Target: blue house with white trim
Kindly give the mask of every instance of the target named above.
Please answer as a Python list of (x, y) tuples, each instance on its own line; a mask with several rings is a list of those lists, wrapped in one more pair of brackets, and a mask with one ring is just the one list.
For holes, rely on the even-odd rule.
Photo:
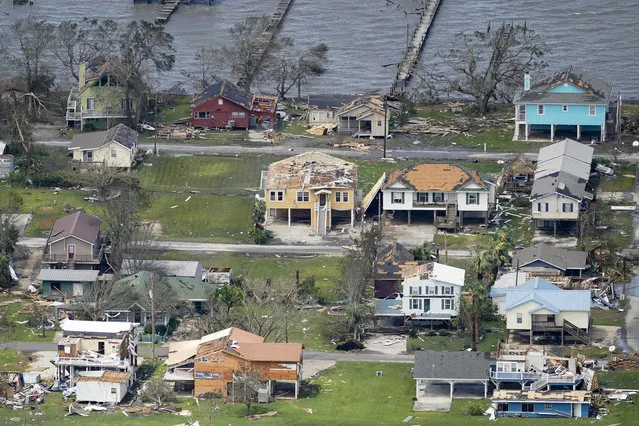
[(569, 67), (560, 71), (540, 82), (533, 83), (529, 74), (524, 76), (524, 88), (515, 95), (513, 102), (515, 106), (515, 132), (513, 140), (546, 139), (553, 141), (559, 136), (579, 140), (583, 139), (603, 141), (619, 133), (620, 96), (612, 97), (612, 85)]
[(591, 404), (591, 391), (555, 391), (545, 392), (529, 391), (495, 390), (491, 399), (496, 417), (524, 417), (547, 418), (588, 418)]

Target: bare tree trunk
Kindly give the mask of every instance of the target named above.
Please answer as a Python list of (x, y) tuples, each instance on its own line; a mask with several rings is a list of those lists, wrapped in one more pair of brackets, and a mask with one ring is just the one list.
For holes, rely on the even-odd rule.
[(156, 361), (155, 360), (155, 344), (156, 322), (155, 299), (155, 281), (153, 278), (151, 281), (151, 317), (152, 325), (151, 323), (152, 337), (151, 347), (152, 349), (152, 362)]

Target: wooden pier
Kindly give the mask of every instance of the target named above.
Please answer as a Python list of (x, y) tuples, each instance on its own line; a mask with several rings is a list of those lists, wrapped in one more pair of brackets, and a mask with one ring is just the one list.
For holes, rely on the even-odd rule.
[(163, 8), (161, 12), (157, 16), (155, 19), (155, 24), (165, 24), (169, 19), (172, 14), (177, 8), (180, 3), (180, 0), (163, 0)]
[(403, 60), (398, 66), (396, 77), (391, 89), (391, 93), (404, 90), (408, 81), (416, 70), (420, 55), (431, 25), (438, 9), (441, 0), (425, 0), (423, 9), (419, 23), (416, 28)]
[(267, 50), (271, 44), (280, 27), (282, 22), (289, 10), (293, 0), (278, 0), (274, 12), (268, 19), (267, 25), (258, 40), (259, 48), (256, 56), (260, 59), (255, 63), (255, 68), (260, 67)]

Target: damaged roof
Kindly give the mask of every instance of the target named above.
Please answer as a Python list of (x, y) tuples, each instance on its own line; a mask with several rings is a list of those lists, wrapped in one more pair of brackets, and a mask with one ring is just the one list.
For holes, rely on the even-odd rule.
[(302, 344), (296, 343), (240, 343), (230, 350), (238, 353), (241, 357), (247, 360), (252, 361), (264, 362), (269, 361), (294, 363), (302, 361)]
[(87, 214), (80, 210), (77, 211), (57, 220), (54, 225), (48, 238), (47, 245), (63, 239), (72, 236), (94, 245), (99, 235), (101, 221), (97, 217)]
[(535, 179), (531, 191), (530, 201), (534, 201), (549, 195), (556, 194), (570, 198), (577, 201), (581, 201), (584, 199), (592, 200), (593, 196), (590, 192), (586, 191), (587, 180), (578, 177), (566, 172), (557, 172)]
[[(516, 93), (513, 101), (515, 104), (522, 103), (538, 103), (542, 102), (548, 104), (608, 104), (612, 90), (612, 86), (609, 83), (589, 75), (570, 66), (569, 68), (562, 69), (545, 79), (533, 84), (529, 90), (522, 90)], [(569, 84), (582, 90), (584, 92), (576, 93), (565, 93), (551, 92), (549, 91), (563, 84)]]
[(314, 109), (337, 109), (341, 108), (345, 105), (351, 103), (357, 97), (354, 95), (340, 95), (337, 94), (333, 95), (308, 95), (308, 104), (309, 108)]
[(414, 256), (409, 250), (399, 243), (393, 242), (379, 252), (375, 264), (375, 279), (401, 279), (403, 267), (407, 265), (417, 265), (418, 262), (414, 261)]
[(126, 372), (122, 372), (110, 371), (102, 370), (104, 371), (86, 371), (78, 373), (78, 377), (76, 378), (76, 382), (94, 382), (117, 383), (124, 383), (130, 378), (130, 374)]
[(564, 271), (568, 269), (586, 269), (586, 263), (587, 253), (584, 251), (577, 251), (569, 250), (546, 243), (541, 243), (536, 245), (524, 248), (515, 252), (512, 257), (512, 264), (515, 265), (519, 262), (519, 267), (522, 268), (531, 263), (540, 260), (548, 264)]
[(355, 189), (357, 182), (357, 166), (353, 163), (319, 152), (307, 152), (286, 159), (275, 162), (269, 165), (266, 181), (266, 190), (281, 189), (305, 189), (340, 188)]
[(137, 145), (138, 133), (132, 129), (123, 124), (119, 124), (105, 131), (86, 133), (81, 133), (74, 135), (72, 140), (69, 145), (68, 150), (84, 149), (93, 149), (98, 148), (111, 142), (116, 142), (130, 149)]
[(261, 94), (253, 94), (226, 80), (222, 80), (203, 90), (200, 94), (195, 97), (191, 103), (192, 107), (198, 105), (212, 98), (219, 96), (243, 107), (248, 110), (258, 112), (270, 112), (272, 113), (276, 111), (278, 97), (276, 96)]
[(483, 178), (474, 170), (469, 170), (457, 165), (434, 163), (428, 163), (408, 167), (394, 172), (390, 174), (383, 188), (386, 189), (397, 183), (402, 184), (416, 191), (430, 191), (449, 192), (458, 190), (469, 184), (476, 184), (486, 191), (488, 183), (493, 183), (488, 180)]
[(590, 402), (591, 398), (591, 391), (585, 391), (574, 390), (570, 391), (529, 391), (507, 390), (494, 390), (492, 400), (497, 402), (506, 401), (528, 401), (559, 402)]
[[(204, 301), (208, 300), (209, 296), (217, 287), (216, 285), (202, 281), (201, 278), (174, 276), (164, 276), (167, 285), (173, 290), (178, 300), (185, 301)], [(124, 278), (115, 283), (115, 288), (124, 294), (128, 294), (137, 300), (127, 300), (119, 303), (117, 305), (126, 304), (118, 307), (128, 307), (134, 301), (146, 309), (150, 309), (150, 301), (143, 295), (150, 288), (147, 284), (151, 278), (152, 273), (148, 271), (142, 271)], [(132, 289), (132, 293), (128, 292)]]

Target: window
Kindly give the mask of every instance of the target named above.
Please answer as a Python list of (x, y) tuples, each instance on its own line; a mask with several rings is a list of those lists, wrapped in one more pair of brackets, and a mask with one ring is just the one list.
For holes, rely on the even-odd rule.
[(276, 192), (274, 191), (270, 191), (270, 195), (269, 197), (270, 201), (275, 201), (276, 199)]
[(380, 120), (377, 121), (377, 126), (380, 127), (382, 126), (382, 121)]
[(589, 116), (595, 116), (596, 114), (596, 106), (594, 105), (590, 105), (589, 108)]
[(348, 192), (343, 192), (342, 195), (342, 202), (346, 203), (347, 202), (349, 201), (349, 196)]
[(478, 205), (479, 203), (479, 193), (467, 193), (466, 196), (466, 204), (471, 205)]
[(404, 202), (404, 193), (402, 192), (391, 192), (391, 203), (394, 204), (403, 204)]
[(87, 159), (90, 163), (93, 159), (93, 152), (91, 151), (87, 151)]
[(71, 354), (71, 346), (69, 345), (65, 345), (64, 348), (64, 353), (67, 354)]
[(539, 213), (540, 212), (542, 211), (542, 203), (539, 202), (537, 205), (537, 209)]
[(218, 105), (223, 105), (223, 99), (219, 98), (221, 99), (218, 99)]
[(497, 406), (497, 411), (500, 412), (508, 412), (508, 403), (498, 403)]
[(562, 211), (565, 212), (573, 212), (573, 203), (563, 203), (562, 206)]
[(435, 192), (437, 193), (433, 193), (433, 202), (438, 203), (440, 203), (444, 201), (444, 195), (443, 193)]
[(281, 191), (270, 191), (270, 193), (269, 197), (270, 201), (283, 201), (283, 192)]
[(117, 151), (114, 147), (112, 150), (111, 148), (111, 158), (116, 158), (117, 156)]
[(453, 310), (454, 308), (454, 303), (453, 299), (442, 299), (441, 302), (441, 309), (444, 310)]
[(215, 379), (219, 379), (220, 377), (218, 374), (205, 372), (197, 371), (195, 373), (195, 378), (200, 378)]
[(548, 212), (549, 210), (549, 203), (545, 203), (545, 211)]
[(96, 99), (94, 98), (87, 98), (87, 110), (92, 111), (96, 109)]
[(117, 394), (117, 389), (116, 387), (112, 387), (111, 390), (111, 394)]
[(204, 356), (202, 357), (197, 358), (196, 357), (195, 362), (208, 362), (208, 358)]
[(537, 110), (538, 115), (544, 115), (545, 111), (545, 105), (538, 105)]
[(283, 193), (282, 191), (278, 191), (277, 194), (277, 201), (283, 201)]
[(309, 200), (309, 192), (297, 192), (297, 201), (300, 202), (308, 202)]
[(429, 194), (428, 193), (418, 192), (417, 195), (417, 202), (422, 203), (428, 203), (429, 198)]
[(523, 412), (534, 412), (534, 403), (522, 403), (521, 410)]
[(70, 260), (74, 259), (76, 250), (76, 248), (75, 244), (69, 244), (67, 247), (67, 256), (69, 260)]
[(553, 408), (552, 403), (545, 403), (544, 406), (544, 411), (551, 411)]
[(336, 192), (335, 195), (335, 201), (339, 203), (340, 201), (341, 203), (341, 192)]
[(411, 300), (411, 309), (421, 309), (421, 299), (414, 298), (412, 299)]
[(517, 324), (522, 324), (523, 322), (523, 314), (521, 313), (517, 313), (517, 320), (516, 318)]
[(210, 117), (210, 112), (197, 112), (197, 118), (200, 119), (209, 119)]
[(232, 118), (245, 118), (245, 112), (232, 112)]
[(562, 111), (565, 112), (569, 111), (568, 110), (568, 105), (563, 105), (562, 107)]
[(449, 295), (453, 294), (453, 287), (451, 286), (442, 286), (442, 294), (445, 295)]

